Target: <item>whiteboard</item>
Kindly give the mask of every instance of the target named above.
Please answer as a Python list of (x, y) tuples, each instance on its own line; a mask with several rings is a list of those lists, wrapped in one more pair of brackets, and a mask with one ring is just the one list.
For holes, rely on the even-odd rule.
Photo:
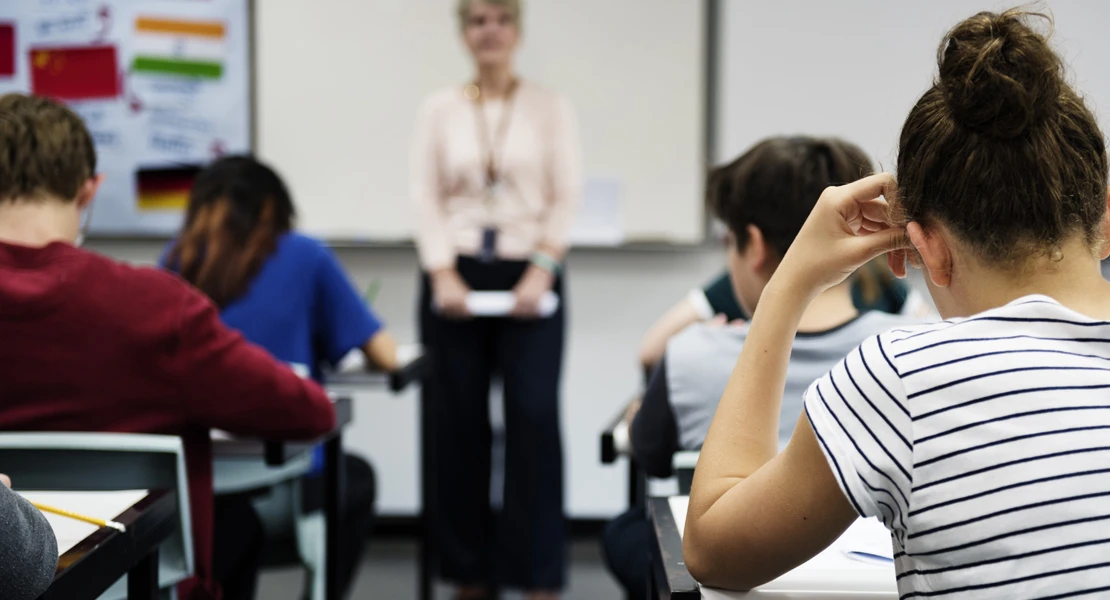
[(94, 202), (89, 226), (92, 233), (123, 235), (167, 235), (179, 229), (190, 183), (199, 168), (220, 154), (250, 150), (250, 104), (248, 0), (209, 0), (201, 3), (176, 0), (3, 0), (0, 4), (0, 93), (30, 92), (63, 100), (84, 119), (97, 145), (98, 169), (106, 178)]
[[(715, 158), (718, 162), (732, 158), (765, 136), (784, 134), (838, 135), (861, 145), (884, 170), (894, 171), (899, 133), (906, 116), (921, 94), (931, 85), (936, 73), (936, 51), (944, 34), (960, 21), (982, 10), (1001, 11), (1018, 3), (992, 0), (935, 0), (928, 2), (891, 2), (884, 0), (842, 0), (838, 2), (723, 0), (718, 98), (721, 111)], [(1099, 0), (1051, 0), (1045, 3), (1055, 16), (1054, 44), (1069, 66), (1073, 83), (1099, 118), (1104, 134), (1110, 131), (1110, 79), (1105, 76), (1110, 55), (1110, 37), (1105, 34), (1110, 19), (1110, 3)]]
[[(292, 190), (303, 230), (325, 238), (355, 241), (405, 241), (413, 238), (414, 216), (408, 193), (409, 156), (417, 111), (425, 95), (451, 85), (462, 85), (474, 75), (461, 41), (452, 0), (282, 0), (255, 4), (257, 152), (280, 171)], [(579, 119), (585, 167), (584, 218), (616, 223), (622, 235), (608, 243), (651, 240), (687, 243), (702, 240), (702, 186), (704, 166), (704, 1), (659, 0), (534, 0), (525, 3), (522, 46), (516, 63), (519, 75), (566, 95), (575, 106)]]

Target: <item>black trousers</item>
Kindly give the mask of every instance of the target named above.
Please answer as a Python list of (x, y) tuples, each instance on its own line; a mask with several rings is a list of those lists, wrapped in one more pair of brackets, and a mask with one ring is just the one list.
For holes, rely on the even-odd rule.
[(630, 598), (646, 598), (648, 594), (648, 580), (654, 548), (650, 521), (643, 507), (634, 507), (609, 522), (604, 529), (601, 538), (603, 554), (608, 569), (620, 583)]
[[(251, 497), (263, 490), (232, 494), (215, 498), (213, 574), (224, 590), (224, 600), (253, 600), (266, 543), (279, 540), (267, 540), (261, 523), (251, 501)], [(339, 560), (341, 589), (344, 596), (349, 592), (374, 522), (374, 507), (376, 496), (376, 481), (374, 472), (370, 464), (358, 456), (346, 454), (341, 457), (342, 464), (341, 485), (341, 505), (344, 521), (340, 542), (342, 553), (334, 560)], [(323, 476), (305, 477), (303, 488), (303, 509), (306, 513), (321, 509), (323, 502)]]
[[(566, 529), (563, 511), (563, 467), (558, 399), (565, 334), (565, 301), (555, 314), (545, 319), (478, 318), (459, 321), (447, 320), (433, 311), (430, 283), (425, 275), (420, 309), (421, 339), (433, 362), (434, 376), (424, 385), (425, 405), (434, 408), (435, 519), (441, 577), (457, 583), (534, 590), (560, 590), (566, 581)], [(503, 502), (500, 514), (493, 515), (490, 508), (491, 432), (489, 405), (491, 378), (497, 374), (503, 382), (505, 426), (505, 464)], [(484, 263), (465, 257), (458, 259), (457, 271), (473, 290), (509, 290), (518, 282), (529, 264), (516, 261)], [(555, 283), (555, 291), (562, 297), (562, 280)]]

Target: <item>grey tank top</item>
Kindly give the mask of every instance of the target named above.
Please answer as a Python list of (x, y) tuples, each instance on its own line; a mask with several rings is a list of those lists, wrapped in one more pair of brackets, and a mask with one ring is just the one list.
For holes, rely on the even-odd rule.
[[(666, 362), (668, 391), (678, 430), (680, 446), (686, 450), (697, 450), (702, 446), (718, 404), (748, 333), (748, 325), (738, 327), (694, 324), (673, 337), (667, 345)], [(805, 392), (811, 384), (832, 369), (836, 364), (868, 338), (920, 320), (872, 310), (839, 327), (821, 333), (798, 333), (791, 351), (780, 418), (779, 443), (781, 450), (789, 440), (802, 410)]]

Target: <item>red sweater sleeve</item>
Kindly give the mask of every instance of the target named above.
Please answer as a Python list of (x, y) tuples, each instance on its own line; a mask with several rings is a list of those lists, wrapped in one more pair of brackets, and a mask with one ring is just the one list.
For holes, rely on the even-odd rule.
[(334, 408), (324, 390), (313, 381), (300, 378), (287, 366), (277, 361), (264, 350), (249, 343), (238, 333), (227, 328), (220, 319), (216, 307), (200, 293), (188, 287), (182, 295), (179, 337), (171, 359), (180, 382), (178, 387), (185, 414), (195, 423), (237, 434), (279, 439), (309, 439), (323, 435), (335, 426)]

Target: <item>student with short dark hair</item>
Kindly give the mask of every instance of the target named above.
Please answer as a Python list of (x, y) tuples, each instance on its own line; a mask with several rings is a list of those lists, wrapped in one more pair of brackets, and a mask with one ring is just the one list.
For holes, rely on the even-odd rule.
[[(852, 182), (872, 170), (862, 150), (844, 140), (801, 137), (778, 137), (762, 141), (729, 164), (710, 172), (707, 196), (709, 207), (729, 228), (728, 260), (733, 293), (748, 314), (754, 312), (767, 285), (822, 191), (829, 186)], [(670, 477), (672, 457), (677, 450), (699, 450), (740, 350), (747, 345), (748, 325), (695, 324), (673, 337), (643, 396), (642, 405), (630, 423), (632, 454), (650, 477)], [(853, 303), (850, 281), (826, 290), (809, 306), (794, 342), (786, 381), (787, 393), (782, 408), (783, 422), (793, 422), (801, 412), (801, 400), (807, 387), (869, 336), (909, 322), (907, 318), (878, 311), (860, 311)], [(642, 508), (635, 507), (613, 521), (603, 534), (604, 553), (612, 570), (633, 598), (646, 595), (650, 525)], [(790, 438), (789, 428), (777, 433), (782, 445)]]
[[(270, 352), (277, 360), (298, 366), (319, 382), (323, 365), (335, 367), (344, 356), (356, 349), (365, 353), (369, 365), (390, 372), (397, 367), (396, 342), (350, 282), (337, 258), (323, 243), (294, 230), (295, 206), (283, 181), (273, 169), (250, 156), (228, 156), (217, 160), (198, 175), (191, 192), (184, 226), (162, 262), (214, 300), (225, 324)], [(341, 533), (340, 578), (343, 590), (350, 588), (372, 525), (376, 478), (369, 462), (348, 453), (343, 458), (345, 479), (343, 509), (346, 526)], [(258, 520), (250, 503), (219, 498), (240, 516), (238, 525), (217, 532), (216, 567), (224, 567), (219, 547), (225, 539), (228, 544), (247, 538), (254, 539), (255, 566), (260, 563), (263, 543), (261, 527), (243, 527), (243, 523)], [(304, 511), (309, 512), (322, 508), (323, 484), (319, 468), (304, 478)]]
[(335, 413), (325, 392), (224, 326), (212, 301), (177, 277), (156, 269), (131, 267), (74, 246), (81, 233), (82, 213), (92, 201), (100, 182), (92, 140), (81, 119), (66, 107), (47, 99), (10, 93), (0, 97), (0, 341), (0, 430), (91, 431), (180, 435), (183, 439), (192, 515), (196, 576), (178, 587), (182, 600), (204, 600), (221, 597), (221, 589), (212, 572), (213, 500), (211, 428), (272, 439), (318, 437), (334, 428)]
[[(746, 342), (708, 433), (694, 478), (684, 536), (684, 561), (692, 576), (709, 586), (748, 590), (788, 571), (829, 546), (859, 517), (877, 517), (890, 531), (901, 598), (1065, 598), (1103, 595), (1110, 581), (1106, 501), (1110, 472), (1105, 468), (1110, 415), (1110, 285), (1100, 274), (1100, 260), (1110, 255), (1107, 143), (1089, 107), (1065, 79), (1063, 63), (1033, 22), (1049, 17), (1012, 10), (999, 14), (983, 12), (962, 21), (945, 36), (938, 53), (939, 76), (912, 108), (900, 134), (897, 181), (887, 173), (826, 190), (763, 293)], [(803, 413), (785, 450), (779, 453), (777, 434), (794, 337), (813, 300), (840, 283), (857, 267), (885, 252), (894, 273), (905, 275), (907, 259), (922, 270), (944, 322), (898, 328), (868, 339), (806, 391)]]

